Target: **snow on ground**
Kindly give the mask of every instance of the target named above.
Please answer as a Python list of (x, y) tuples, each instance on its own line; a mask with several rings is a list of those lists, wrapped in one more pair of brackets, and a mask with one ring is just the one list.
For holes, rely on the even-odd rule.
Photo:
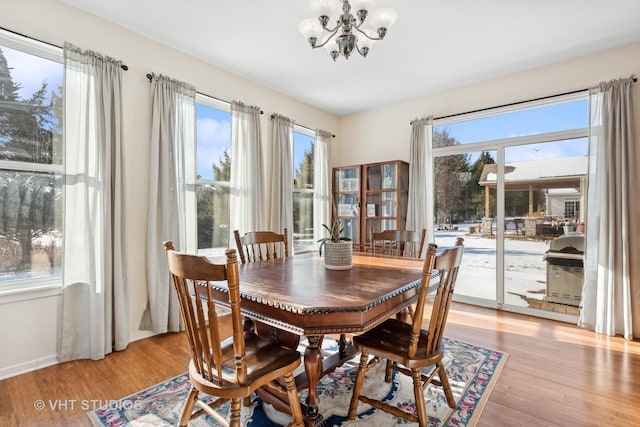
[[(527, 298), (543, 300), (546, 290), (546, 274), (547, 264), (543, 258), (545, 253), (549, 248), (549, 242), (527, 239), (522, 237), (505, 239), (505, 304), (528, 307)], [(479, 235), (468, 235), (468, 225), (461, 224), (458, 231), (435, 231), (435, 242), (441, 248), (453, 246), (457, 237), (464, 238), (465, 251), (463, 257), (462, 266), (459, 271), (456, 286), (456, 294), (491, 300), (496, 300), (496, 239), (483, 237)]]

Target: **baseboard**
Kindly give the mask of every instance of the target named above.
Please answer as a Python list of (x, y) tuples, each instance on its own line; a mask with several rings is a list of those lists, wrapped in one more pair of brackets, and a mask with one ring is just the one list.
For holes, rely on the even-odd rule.
[[(56, 354), (47, 356), (29, 361), (2, 368), (0, 368), (0, 380), (6, 379), (54, 365), (58, 363)], [(130, 342), (136, 341), (147, 338), (158, 334), (151, 331), (138, 331), (130, 336)]]
[(130, 342), (132, 342), (148, 338), (160, 334), (155, 332), (146, 330), (139, 330), (130, 335)]
[(22, 374), (40, 369), (57, 364), (57, 356), (55, 354), (43, 357), (26, 362), (21, 363), (3, 368), (0, 368), (0, 380), (16, 376)]

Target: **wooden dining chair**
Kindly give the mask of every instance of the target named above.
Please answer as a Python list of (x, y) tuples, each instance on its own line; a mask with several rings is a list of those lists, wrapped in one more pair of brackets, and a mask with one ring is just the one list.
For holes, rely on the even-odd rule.
[[(387, 256), (395, 256), (415, 258), (421, 258), (425, 241), (426, 233), (426, 229), (423, 228), (420, 232), (409, 230), (387, 230), (380, 232), (375, 232), (373, 226), (370, 229), (370, 252), (376, 254)], [(414, 314), (414, 310), (412, 306), (408, 306), (405, 312), (401, 313), (400, 317), (413, 319)]]
[(420, 232), (408, 230), (387, 230), (380, 232), (375, 232), (373, 227), (370, 228), (370, 251), (377, 254), (406, 257), (421, 258), (424, 246), (426, 234), (426, 229), (422, 229)]
[[(297, 351), (284, 348), (260, 337), (249, 331), (244, 331), (241, 314), (238, 266), (235, 249), (226, 250), (226, 264), (212, 264), (206, 257), (177, 252), (170, 240), (164, 244), (168, 259), (169, 270), (176, 290), (191, 355), (189, 366), (189, 378), (191, 386), (180, 417), (180, 426), (186, 426), (190, 420), (206, 413), (224, 426), (239, 426), (242, 401), (250, 396), (257, 389), (264, 386), (274, 387), (288, 396), (290, 412), (293, 418), (291, 425), (303, 426), (301, 409), (293, 374), (294, 370), (301, 365), (301, 357)], [(232, 337), (222, 340), (219, 319), (209, 283), (226, 281), (228, 285), (228, 295), (231, 311)], [(230, 416), (228, 421), (215, 410), (230, 399)], [(213, 402), (198, 398), (201, 392), (213, 397)], [(273, 406), (282, 410), (287, 409), (276, 401)], [(277, 380), (284, 379), (284, 385)]]
[[(242, 264), (246, 264), (263, 260), (270, 260), (288, 257), (288, 231), (285, 227), (282, 234), (277, 233), (270, 231), (252, 231), (240, 236), (239, 230), (234, 230), (234, 234), (236, 245)], [(297, 348), (300, 340), (300, 336), (265, 324), (261, 322), (245, 319), (246, 327), (249, 328), (253, 327), (258, 335), (291, 349)]]
[(238, 230), (234, 230), (234, 234), (236, 245), (242, 264), (264, 260), (275, 259), (288, 256), (288, 232), (286, 227), (281, 234), (270, 231), (255, 231), (247, 232), (241, 237)]
[[(392, 318), (386, 320), (375, 328), (353, 338), (353, 345), (362, 352), (348, 415), (348, 419), (355, 420), (357, 408), (360, 401), (398, 417), (418, 423), (420, 427), (427, 427), (428, 420), (423, 390), (430, 383), (442, 386), (449, 406), (455, 408), (455, 402), (442, 361), (443, 357), (442, 340), (450, 305), (463, 252), (463, 238), (458, 238), (455, 246), (436, 256), (436, 244), (429, 244), (424, 266), (415, 315), (411, 324)], [(417, 416), (399, 408), (361, 394), (366, 372), (383, 359), (388, 360), (384, 380), (390, 383), (392, 370), (413, 377), (415, 403), (417, 411)], [(422, 329), (423, 316), (429, 283), (434, 269), (440, 272), (439, 281), (427, 329)], [(419, 369), (434, 366), (430, 374), (425, 374)], [(369, 355), (375, 356), (369, 361)]]

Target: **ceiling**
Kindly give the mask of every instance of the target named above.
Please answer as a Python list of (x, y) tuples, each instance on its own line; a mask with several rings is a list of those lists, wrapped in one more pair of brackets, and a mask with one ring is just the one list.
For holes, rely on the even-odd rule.
[(316, 107), (340, 116), (533, 68), (640, 41), (640, 0), (377, 0), (377, 6), (393, 7), (398, 13), (397, 22), (389, 30), (385, 39), (373, 46), (366, 59), (356, 54), (347, 60), (341, 57), (334, 63), (325, 49), (312, 50), (297, 28), (299, 21), (312, 17), (308, 2), (301, 0), (62, 0), (63, 2), (96, 15), (224, 69)]

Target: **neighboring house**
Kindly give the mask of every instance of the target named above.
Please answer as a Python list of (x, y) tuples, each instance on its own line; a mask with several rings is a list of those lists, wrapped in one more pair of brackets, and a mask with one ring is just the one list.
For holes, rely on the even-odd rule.
[[(528, 161), (505, 163), (505, 179), (504, 183), (505, 191), (529, 191), (529, 217), (538, 217), (551, 218), (558, 221), (584, 221), (583, 209), (586, 192), (587, 163), (588, 159), (585, 155), (575, 157), (567, 157), (547, 158)], [(490, 188), (497, 188), (497, 181), (496, 164), (485, 164), (478, 184), (485, 187), (485, 194), (488, 198)], [(538, 203), (534, 206), (534, 196), (536, 192), (545, 196), (538, 198)], [(486, 217), (490, 216), (490, 212), (485, 212)]]

